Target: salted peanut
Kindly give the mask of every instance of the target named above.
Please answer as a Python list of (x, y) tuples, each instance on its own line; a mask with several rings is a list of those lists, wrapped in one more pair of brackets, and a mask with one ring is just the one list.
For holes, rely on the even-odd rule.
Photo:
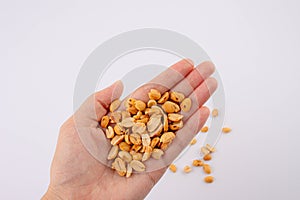
[(147, 134), (142, 134), (142, 145), (145, 146), (150, 146), (151, 142), (150, 136)]
[(163, 116), (163, 126), (164, 132), (167, 132), (169, 128), (168, 119), (167, 115), (165, 113)]
[(163, 133), (160, 139), (160, 142), (165, 143), (169, 143), (175, 138), (175, 134), (172, 132), (166, 132), (164, 133)]
[(231, 132), (232, 129), (228, 127), (224, 127), (223, 129), (222, 127), (222, 132), (224, 133), (228, 133)]
[(190, 98), (186, 98), (181, 102), (180, 107), (182, 111), (186, 112), (190, 111), (192, 104), (192, 102)]
[(201, 152), (204, 156), (210, 153), (210, 151), (205, 147), (201, 147)]
[(129, 163), (127, 165), (126, 178), (129, 178), (131, 176), (132, 172), (132, 168)]
[(154, 100), (159, 100), (161, 98), (161, 94), (158, 90), (154, 89), (151, 89), (149, 93), (148, 92), (149, 99)]
[(141, 162), (137, 160), (132, 160), (130, 163), (130, 165), (134, 170), (138, 172), (142, 172), (145, 171), (146, 168), (144, 164)]
[(212, 159), (211, 154), (208, 154), (204, 156), (203, 159), (203, 160), (208, 161)]
[(196, 144), (197, 140), (196, 138), (193, 138), (190, 143), (190, 145), (192, 145)]
[(214, 177), (212, 176), (208, 176), (204, 178), (204, 181), (207, 183), (212, 183), (214, 181)]
[(150, 145), (153, 149), (158, 143), (159, 143), (160, 139), (159, 137), (156, 137), (152, 139)]
[(114, 157), (115, 159), (118, 154), (118, 147), (119, 146), (116, 145), (112, 146), (112, 147), (109, 152), (108, 155), (107, 159), (110, 160), (114, 159)]
[(157, 102), (155, 100), (151, 99), (147, 102), (147, 107), (150, 108), (155, 105), (157, 105)]
[(139, 152), (131, 151), (130, 152), (131, 156), (132, 154), (132, 159), (135, 160), (142, 160), (143, 154)]
[(192, 171), (191, 167), (187, 165), (188, 166), (185, 166), (183, 170), (184, 170), (185, 173), (188, 173)]
[(128, 98), (124, 103), (125, 107), (127, 108), (134, 105), (134, 104), (136, 100), (137, 99), (132, 98)]
[(153, 132), (160, 124), (161, 126), (161, 117), (163, 116), (159, 115), (155, 115), (151, 116), (149, 121), (147, 123), (147, 128), (148, 132)]
[(128, 112), (132, 115), (133, 115), (137, 114), (138, 110), (133, 106), (130, 105), (127, 109)]
[(174, 101), (179, 103), (183, 101), (185, 97), (184, 94), (177, 92), (171, 92), (170, 95), (170, 99)]
[(183, 115), (178, 114), (174, 113), (170, 113), (169, 115), (168, 113), (168, 119), (173, 122), (177, 122), (183, 119)]
[(114, 137), (114, 131), (112, 127), (111, 126), (107, 126), (109, 127), (106, 129), (106, 137), (109, 138), (109, 139)]
[(119, 145), (119, 147), (122, 151), (126, 151), (129, 152), (131, 148), (131, 146), (125, 142), (121, 142)]
[(203, 126), (205, 127), (202, 127), (200, 131), (203, 132), (207, 132), (208, 131), (208, 127), (207, 126)]
[(111, 141), (112, 146), (113, 145), (117, 145), (120, 144), (123, 140), (125, 136), (123, 135), (117, 135), (113, 137)]
[(163, 150), (156, 148), (154, 148), (151, 155), (153, 158), (158, 160), (163, 156), (164, 152)]
[(128, 118), (131, 117), (130, 113), (127, 111), (122, 111), (121, 113), (122, 119)]
[(193, 162), (193, 166), (199, 167), (197, 166), (203, 166), (204, 162), (203, 164), (203, 161), (199, 160), (194, 160)]
[(146, 105), (143, 101), (139, 100), (135, 101), (134, 105), (136, 109), (140, 111), (144, 111), (146, 107)]
[(145, 146), (145, 153), (143, 155), (142, 160), (143, 162), (149, 159), (152, 153), (152, 148), (149, 146)]
[(215, 152), (217, 150), (215, 148), (208, 144), (207, 143), (205, 147), (211, 152)]
[(124, 161), (128, 163), (132, 160), (132, 157), (130, 153), (126, 151), (120, 151), (118, 154), (119, 157)]
[(143, 123), (138, 122), (136, 123), (132, 126), (132, 133), (142, 134), (146, 132), (146, 125)]
[(180, 107), (175, 103), (170, 101), (166, 101), (162, 106), (163, 110), (167, 113), (172, 113), (176, 112), (175, 113), (180, 111)]
[(134, 124), (133, 119), (131, 118), (125, 118), (125, 120), (124, 118), (120, 124), (122, 127), (129, 128), (133, 126)]
[(157, 102), (160, 104), (162, 104), (166, 102), (169, 98), (169, 92), (165, 92)]
[(127, 133), (124, 138), (125, 142), (129, 145), (133, 144), (130, 142), (130, 140), (129, 135)]
[(121, 112), (112, 112), (110, 115), (110, 123), (119, 123), (120, 122), (122, 117)]
[(182, 128), (183, 127), (183, 123), (181, 119), (179, 122), (174, 122), (174, 123), (169, 125), (169, 128), (174, 131), (176, 131)]
[(106, 128), (109, 123), (109, 117), (107, 116), (103, 116), (101, 119), (101, 120), (100, 124), (102, 128)]
[(110, 105), (110, 112), (115, 112), (113, 111), (117, 110), (121, 103), (122, 102), (118, 99), (114, 100)]
[(213, 109), (212, 112), (212, 117), (217, 117), (218, 115), (218, 109)]
[(124, 128), (121, 127), (120, 124), (116, 124), (114, 127), (114, 131), (117, 135), (121, 135), (124, 134), (125, 131)]
[(142, 143), (141, 136), (140, 135), (136, 133), (131, 133), (133, 134), (130, 134), (129, 138), (131, 143), (135, 145), (141, 145)]
[(176, 168), (175, 164), (171, 164), (169, 167), (169, 168), (174, 174), (177, 170), (177, 166)]
[(115, 170), (121, 172), (125, 172), (126, 174), (126, 169), (125, 162), (120, 158), (116, 158), (114, 162), (114, 166)]
[(126, 174), (126, 172), (122, 171), (118, 171), (116, 170), (119, 175), (121, 176), (125, 176)]
[(134, 145), (131, 147), (131, 151), (133, 151), (138, 152), (142, 147), (142, 145)]
[(210, 174), (211, 173), (211, 169), (210, 165), (206, 164), (203, 164), (203, 170), (206, 174)]
[(167, 143), (162, 143), (161, 142), (160, 147), (163, 151), (167, 150), (167, 149), (169, 146), (171, 142)]
[(143, 112), (142, 111), (138, 111), (136, 115), (135, 115), (132, 117), (136, 120), (140, 119), (140, 118), (143, 114)]

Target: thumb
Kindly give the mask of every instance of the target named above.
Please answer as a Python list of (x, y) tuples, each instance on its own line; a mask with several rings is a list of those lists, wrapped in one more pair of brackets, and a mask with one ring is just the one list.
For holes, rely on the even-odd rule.
[(75, 114), (81, 120), (85, 121), (84, 119), (92, 120), (98, 122), (107, 112), (107, 110), (112, 101), (119, 98), (122, 94), (123, 90), (123, 85), (122, 81), (119, 80), (114, 83), (108, 87), (89, 96), (86, 100), (80, 107)]

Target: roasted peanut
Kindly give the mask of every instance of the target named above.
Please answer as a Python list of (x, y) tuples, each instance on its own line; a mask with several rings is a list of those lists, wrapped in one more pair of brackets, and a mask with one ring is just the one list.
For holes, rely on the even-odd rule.
[(161, 149), (155, 148), (154, 148), (152, 152), (152, 156), (154, 159), (158, 159), (157, 160), (161, 158), (161, 157), (164, 153)]
[(217, 117), (218, 115), (218, 109), (213, 109), (212, 111), (212, 115), (213, 117)]
[(180, 107), (175, 103), (170, 101), (166, 101), (162, 106), (163, 110), (167, 113), (172, 113), (176, 112), (175, 113), (180, 111)]
[(157, 102), (160, 104), (162, 104), (166, 102), (169, 98), (169, 92), (165, 92)]
[(204, 181), (207, 183), (212, 183), (214, 181), (214, 177), (212, 176), (208, 176), (204, 178)]
[(203, 164), (203, 161), (199, 160), (194, 160), (193, 162), (193, 166), (199, 167), (197, 166), (203, 166), (204, 162)]
[(141, 137), (139, 134), (133, 133), (134, 134), (130, 134), (129, 138), (131, 143), (135, 145), (141, 145), (142, 142)]
[(203, 160), (208, 161), (212, 159), (211, 154), (208, 154), (204, 156), (203, 159)]
[(109, 138), (109, 139), (114, 137), (114, 131), (112, 127), (111, 126), (107, 126), (109, 127), (106, 129), (106, 137)]
[(146, 105), (143, 101), (139, 100), (137, 100), (137, 102), (136, 100), (134, 104), (136, 109), (140, 111), (144, 111), (146, 107)]
[(131, 148), (131, 146), (125, 142), (121, 142), (119, 145), (120, 150), (129, 152)]
[(227, 127), (223, 127), (225, 128), (222, 128), (222, 132), (224, 133), (228, 133), (231, 132), (231, 128)]
[(134, 170), (138, 172), (142, 172), (145, 171), (146, 168), (144, 164), (141, 162), (137, 160), (132, 160), (130, 163), (130, 165)]
[(149, 93), (148, 92), (149, 99), (155, 100), (159, 100), (161, 98), (161, 94), (158, 90), (154, 89), (151, 89)]
[(184, 94), (177, 92), (171, 92), (170, 95), (170, 99), (174, 101), (179, 103), (183, 101), (185, 97)]
[(147, 104), (147, 107), (150, 108), (155, 105), (157, 105), (157, 102), (155, 100), (151, 99), (150, 99)]
[(178, 114), (174, 113), (170, 113), (169, 115), (168, 113), (168, 118), (170, 121), (177, 122), (183, 119), (183, 115)]
[(190, 145), (192, 145), (196, 144), (197, 140), (196, 138), (193, 138), (190, 143)]
[(211, 173), (211, 169), (210, 165), (206, 164), (203, 164), (203, 170), (206, 174), (210, 174)]
[(177, 166), (176, 168), (175, 164), (171, 164), (169, 167), (169, 168), (174, 174), (177, 170)]
[(107, 116), (103, 116), (101, 119), (101, 120), (100, 124), (102, 128), (106, 128), (109, 123), (109, 117)]
[(110, 112), (115, 112), (113, 111), (117, 110), (121, 103), (122, 102), (118, 99), (114, 100), (110, 105)]
[(117, 135), (113, 137), (111, 141), (112, 146), (113, 145), (117, 145), (120, 144), (123, 140), (125, 136), (123, 135)]
[(206, 126), (205, 126), (201, 128), (201, 132), (207, 132), (208, 131), (208, 127)]
[(183, 170), (184, 170), (185, 173), (188, 173), (192, 171), (191, 167), (187, 165), (188, 166), (185, 166)]
[(186, 98), (181, 102), (180, 107), (182, 111), (186, 112), (190, 111), (192, 104), (192, 102), (190, 98)]
[(118, 154), (118, 147), (119, 146), (116, 145), (112, 146), (112, 147), (109, 152), (108, 155), (107, 159), (110, 160), (114, 159), (114, 157), (115, 159)]

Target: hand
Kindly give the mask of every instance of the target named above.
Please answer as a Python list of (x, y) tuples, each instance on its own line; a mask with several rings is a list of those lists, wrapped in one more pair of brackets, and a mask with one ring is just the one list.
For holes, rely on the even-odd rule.
[[(104, 164), (97, 160), (107, 156), (107, 151), (105, 146), (106, 140), (102, 131), (99, 127), (98, 123), (102, 116), (106, 114), (109, 105), (111, 101), (120, 97), (123, 90), (122, 82), (118, 81), (106, 89), (96, 93), (88, 98), (73, 116), (68, 119), (61, 127), (57, 145), (51, 168), (50, 184), (46, 193), (42, 199), (131, 199), (143, 199), (158, 181), (167, 169), (166, 165), (164, 167), (154, 171), (134, 174), (129, 178), (121, 177), (114, 171)], [(217, 83), (214, 78), (208, 77), (214, 72), (214, 65), (210, 62), (205, 62), (194, 68), (191, 60), (181, 60), (153, 79), (152, 81), (136, 90), (132, 95), (134, 98), (146, 101), (148, 92), (151, 88), (155, 88), (163, 92), (171, 89), (175, 91), (181, 92), (192, 99), (193, 105), (190, 111), (184, 118), (184, 127), (177, 132), (176, 137), (165, 153), (164, 158), (164, 164), (170, 164), (183, 149), (188, 145), (190, 141), (205, 123), (209, 115), (209, 109), (202, 106), (216, 89)], [(85, 140), (82, 133), (94, 140)], [(89, 148), (86, 141), (90, 142), (91, 146)]]

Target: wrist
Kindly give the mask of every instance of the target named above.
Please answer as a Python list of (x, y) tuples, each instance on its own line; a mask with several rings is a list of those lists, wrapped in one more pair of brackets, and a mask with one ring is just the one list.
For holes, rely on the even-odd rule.
[(63, 198), (51, 188), (49, 187), (48, 189), (41, 199), (44, 200), (63, 200)]

